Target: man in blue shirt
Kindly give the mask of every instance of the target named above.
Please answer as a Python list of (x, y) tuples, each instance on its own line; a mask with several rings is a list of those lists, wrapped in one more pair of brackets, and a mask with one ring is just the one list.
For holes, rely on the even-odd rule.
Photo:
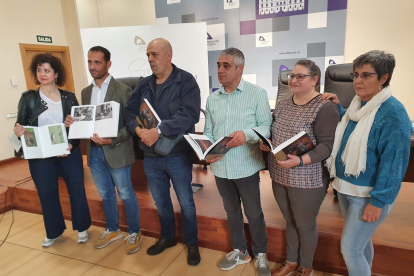
[[(168, 248), (176, 245), (175, 234), (176, 230), (175, 217), (170, 195), (170, 182), (171, 180), (181, 207), (182, 219), (185, 242), (188, 249), (188, 265), (198, 265), (200, 258), (198, 246), (198, 234), (195, 205), (191, 186), (192, 178), (192, 162), (188, 153), (192, 151), (185, 139), (181, 139), (166, 156), (161, 155), (154, 151), (154, 145), (163, 135), (173, 139), (180, 133), (195, 133), (195, 125), (199, 120), (201, 100), (199, 87), (194, 77), (189, 73), (178, 68), (172, 62), (172, 47), (168, 41), (158, 37), (149, 43), (147, 49), (148, 60), (153, 74), (141, 80), (135, 89), (129, 101), (126, 109), (128, 130), (138, 136), (140, 149), (144, 151), (144, 169), (153, 198), (156, 204), (161, 225), (161, 238), (146, 251), (150, 255), (156, 255)], [(149, 129), (139, 124), (136, 120), (141, 105), (145, 98), (154, 109), (161, 121), (159, 125)]]

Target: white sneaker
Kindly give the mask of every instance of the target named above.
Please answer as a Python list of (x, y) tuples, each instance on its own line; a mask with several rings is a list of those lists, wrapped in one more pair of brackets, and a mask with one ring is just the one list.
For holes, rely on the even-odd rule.
[(63, 234), (58, 237), (54, 239), (49, 239), (46, 237), (42, 243), (42, 246), (45, 247), (51, 247), (54, 243), (57, 240), (62, 237)]
[(77, 241), (80, 245), (80, 243), (85, 243), (87, 242), (89, 237), (88, 232), (88, 230), (86, 230), (82, 232), (78, 232), (78, 237)]

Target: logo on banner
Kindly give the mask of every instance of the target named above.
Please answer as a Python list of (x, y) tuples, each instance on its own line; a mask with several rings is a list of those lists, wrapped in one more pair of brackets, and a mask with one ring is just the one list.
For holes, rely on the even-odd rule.
[(147, 47), (147, 45), (145, 41), (141, 38), (139, 36), (135, 36), (134, 40), (135, 46), (136, 44), (139, 48), (139, 51), (142, 52), (142, 51), (146, 51)]
[(308, 12), (308, 0), (256, 0), (256, 19), (263, 19), (268, 18), (290, 16), (294, 15), (307, 14)]
[(207, 31), (206, 33), (207, 37), (206, 42), (207, 40), (207, 45), (208, 51), (212, 51), (223, 50), (225, 49), (225, 28), (224, 23), (219, 23), (221, 24), (213, 24), (207, 25)]
[(284, 70), (290, 71), (288, 70), (290, 70), (287, 66), (283, 65), (280, 65), (279, 69), (279, 73), (283, 71)]
[(268, 33), (266, 33), (256, 34), (256, 47), (268, 47), (272, 46), (272, 33), (270, 32)]
[(223, 0), (224, 2), (224, 9), (230, 9), (239, 8), (239, 0)]
[(344, 56), (326, 56), (325, 59), (325, 69), (330, 66), (332, 65), (343, 64), (344, 62)]

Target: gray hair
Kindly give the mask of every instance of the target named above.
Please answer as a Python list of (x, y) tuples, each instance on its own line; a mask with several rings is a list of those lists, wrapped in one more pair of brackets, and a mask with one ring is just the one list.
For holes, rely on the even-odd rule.
[(233, 61), (236, 69), (241, 65), (243, 65), (244, 67), (245, 61), (244, 55), (239, 49), (231, 47), (222, 51), (220, 54), (220, 56), (231, 56), (233, 57)]
[(396, 63), (395, 58), (393, 54), (382, 51), (377, 50), (373, 50), (368, 52), (357, 57), (353, 62), (353, 71), (355, 72), (356, 69), (361, 67), (365, 64), (369, 64), (373, 67), (377, 74), (378, 79), (379, 81), (383, 75), (388, 74), (388, 78), (382, 87), (386, 87), (389, 85)]

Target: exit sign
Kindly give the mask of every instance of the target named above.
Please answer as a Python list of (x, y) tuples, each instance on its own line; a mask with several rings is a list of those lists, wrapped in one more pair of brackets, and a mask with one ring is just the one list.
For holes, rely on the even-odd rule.
[(52, 37), (47, 36), (43, 36), (37, 35), (37, 41), (43, 43), (52, 43)]

